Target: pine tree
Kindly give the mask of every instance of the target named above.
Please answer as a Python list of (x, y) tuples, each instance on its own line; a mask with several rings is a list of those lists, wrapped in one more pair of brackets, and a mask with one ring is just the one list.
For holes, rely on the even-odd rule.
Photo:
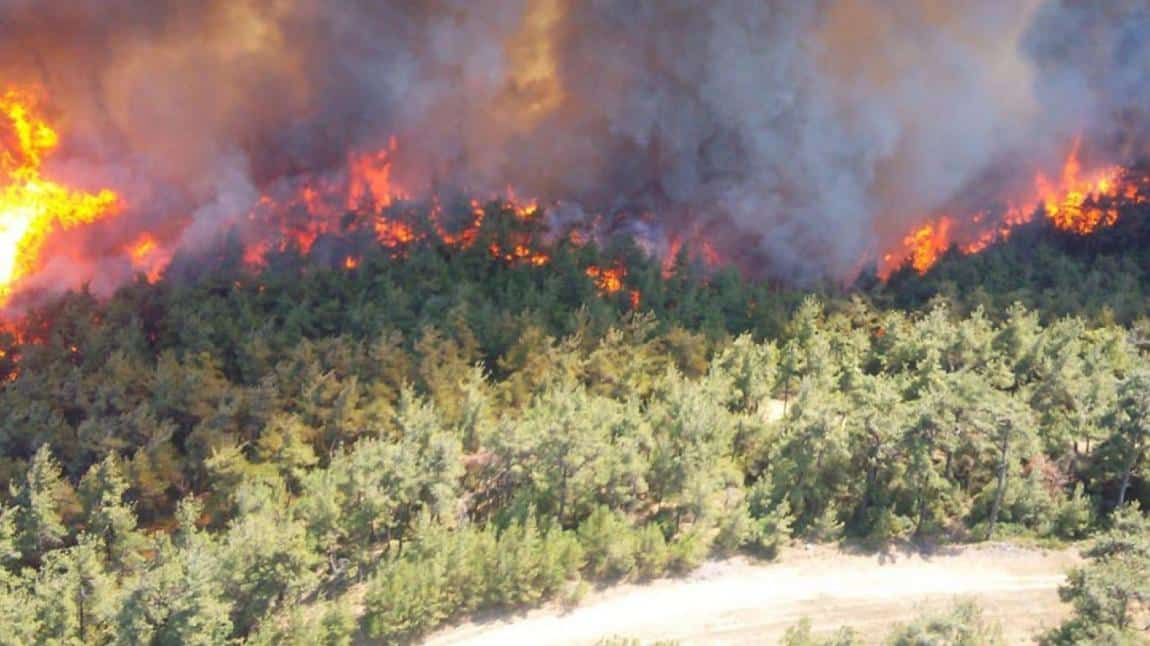
[(48, 549), (61, 546), (69, 533), (63, 519), (61, 500), (71, 492), (70, 487), (63, 478), (61, 470), (47, 445), (43, 445), (34, 455), (22, 484), (13, 491), (13, 497), (19, 509), (17, 517), (18, 541), (25, 561), (38, 562)]
[(181, 504), (181, 515), (184, 519), (175, 542), (162, 538), (157, 541), (155, 560), (150, 567), (125, 580), (123, 584), (123, 598), (116, 616), (114, 628), (117, 642), (122, 643), (141, 644), (210, 646), (225, 642), (232, 636), (231, 603), (224, 592), (225, 576), (215, 541), (197, 530), (190, 518), (199, 514), (197, 507), (186, 502)]
[(38, 642), (46, 642), (87, 644), (106, 642), (112, 630), (112, 621), (118, 609), (119, 597), (114, 578), (104, 567), (104, 548), (98, 538), (82, 534), (77, 545), (64, 549), (52, 550), (44, 555), (42, 565), (38, 571), (33, 586), (40, 627)]
[(1090, 643), (1109, 644), (1137, 644), (1145, 642), (1144, 612), (1150, 600), (1150, 521), (1135, 504), (1117, 510), (1113, 516), (1113, 528), (1084, 553), (1090, 559), (1088, 563), (1071, 571), (1059, 592), (1061, 599), (1073, 605), (1074, 614), (1057, 628), (1042, 637), (1043, 643), (1052, 645)]
[(132, 505), (123, 500), (129, 486), (121, 472), (118, 460), (110, 453), (105, 459), (91, 468), (81, 481), (80, 495), (85, 511), (85, 523), (87, 532), (103, 544), (105, 560), (110, 568), (122, 572), (126, 571), (134, 565), (135, 552), (142, 546), (143, 538), (136, 530), (137, 521)]
[(1150, 448), (1150, 370), (1143, 368), (1134, 372), (1123, 381), (1119, 388), (1118, 397), (1111, 412), (1105, 417), (1105, 423), (1111, 433), (1104, 451), (1119, 464), (1119, 483), (1116, 506), (1121, 508), (1126, 502), (1126, 496), (1136, 469), (1143, 463)]

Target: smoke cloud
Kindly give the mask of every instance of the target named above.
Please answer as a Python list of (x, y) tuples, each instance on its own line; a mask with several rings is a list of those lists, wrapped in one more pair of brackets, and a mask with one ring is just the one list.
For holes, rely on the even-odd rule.
[(399, 185), (416, 194), (436, 183), (487, 194), (511, 184), (522, 194), (579, 204), (586, 212), (654, 213), (663, 228), (713, 231), (729, 255), (756, 258), (748, 269), (791, 280), (848, 279), (924, 216), (967, 198), (991, 174), (999, 181), (1057, 164), (1073, 137), (1084, 136), (1090, 155), (1112, 162), (1146, 154), (1150, 86), (1150, 11), (1143, 2), (1050, 0), (838, 0), (206, 0), (108, 0), (98, 3), (45, 3), (32, 0), (1, 0), (0, 65), (8, 81), (44, 86), (68, 136), (58, 169), (81, 184), (110, 185), (123, 192), (131, 210), (109, 227), (152, 227), (177, 217), (172, 233), (186, 249), (205, 244), (252, 206), (266, 187), (298, 175), (339, 171), (349, 152), (379, 148), (393, 135), (400, 143), (393, 175)]

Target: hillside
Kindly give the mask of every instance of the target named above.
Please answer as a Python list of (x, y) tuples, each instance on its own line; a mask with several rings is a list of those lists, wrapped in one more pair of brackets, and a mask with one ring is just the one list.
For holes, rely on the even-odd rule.
[(965, 313), (981, 307), (990, 313), (1004, 311), (1017, 301), (1051, 319), (1064, 316), (1076, 316), (1096, 320), (1111, 320), (1129, 324), (1145, 319), (1150, 312), (1146, 291), (1150, 273), (1150, 257), (1146, 252), (1150, 238), (1150, 205), (1131, 205), (1123, 208), (1114, 225), (1102, 228), (1086, 236), (1058, 229), (1045, 219), (1014, 229), (1009, 238), (977, 254), (966, 255), (953, 248), (923, 275), (907, 267), (890, 277), (888, 283), (874, 288), (877, 303), (902, 308), (921, 308), (933, 298), (943, 298)]
[[(4, 491), (0, 544), (5, 560), (0, 616), (16, 642), (64, 639), (114, 643), (217, 641), (343, 643), (353, 633), (384, 641), (409, 641), (472, 614), (526, 608), (580, 592), (580, 582), (644, 581), (689, 572), (708, 559), (737, 553), (769, 559), (793, 537), (818, 543), (849, 537), (877, 547), (894, 540), (978, 541), (1018, 536), (1077, 541), (1109, 525), (1110, 511), (1131, 501), (1150, 502), (1145, 470), (1150, 443), (1150, 365), (1131, 331), (1104, 314), (1068, 319), (1018, 306), (967, 313), (971, 300), (919, 309), (914, 285), (933, 285), (985, 256), (946, 259), (922, 279), (898, 274), (873, 301), (917, 306), (909, 310), (870, 303), (863, 293), (806, 295), (746, 281), (731, 271), (708, 275), (685, 254), (667, 270), (625, 242), (611, 249), (555, 243), (543, 265), (488, 254), (487, 244), (460, 249), (428, 241), (399, 256), (381, 244), (345, 268), (288, 250), (254, 274), (225, 249), (215, 260), (153, 283), (143, 278), (106, 300), (76, 293), (33, 310), (13, 325), (2, 347), (6, 382), (0, 390)], [(524, 221), (494, 203), (479, 236), (507, 235)], [(1027, 233), (984, 255), (1015, 259)], [(587, 267), (619, 267), (619, 284), (608, 284)], [(1105, 262), (1068, 248), (1067, 263)], [(363, 591), (358, 610), (342, 602), (350, 588)], [(1114, 249), (1138, 267), (1140, 249)]]

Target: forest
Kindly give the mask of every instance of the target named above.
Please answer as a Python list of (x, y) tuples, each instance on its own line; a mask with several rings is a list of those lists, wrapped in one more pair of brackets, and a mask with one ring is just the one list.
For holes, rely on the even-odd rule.
[[(925, 276), (905, 267), (885, 283), (866, 276), (856, 284), (793, 289), (702, 266), (684, 250), (667, 267), (625, 238), (606, 245), (553, 243), (542, 266), (488, 253), (527, 225), (493, 202), (477, 243), (464, 249), (427, 241), (397, 252), (379, 244), (348, 268), (286, 247), (256, 273), (244, 268), (238, 240), (154, 283), (142, 277), (103, 300), (81, 290), (41, 305), (0, 334), (0, 644), (350, 644), (354, 638), (404, 644), (474, 612), (525, 609), (553, 599), (575, 604), (591, 585), (689, 572), (708, 557), (741, 553), (769, 559), (792, 538), (880, 546), (895, 541), (952, 542), (1018, 539), (1058, 542), (1092, 538), (1089, 560), (1062, 589), (1074, 616), (1043, 639), (1050, 643), (1138, 643), (1150, 588), (1150, 527), (1141, 509), (1150, 504), (1150, 337), (1145, 207), (1130, 208), (1114, 227), (1085, 240), (1035, 224), (976, 257), (952, 252)], [(605, 289), (590, 267), (619, 267), (623, 289)], [(924, 630), (959, 630), (950, 620), (904, 627), (909, 644)], [(790, 643), (820, 643), (798, 626)]]

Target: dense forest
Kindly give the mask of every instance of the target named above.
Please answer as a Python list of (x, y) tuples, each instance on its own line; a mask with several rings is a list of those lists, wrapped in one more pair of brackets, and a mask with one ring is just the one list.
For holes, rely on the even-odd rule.
[[(798, 291), (703, 267), (684, 250), (666, 267), (625, 238), (606, 246), (554, 242), (545, 265), (490, 253), (531, 226), (501, 204), (491, 204), (477, 243), (461, 248), (434, 242), (365, 248), (349, 234), (322, 245), (357, 244), (356, 263), (326, 262), (291, 247), (271, 255), (261, 271), (245, 269), (240, 244), (226, 241), (212, 258), (187, 259), (156, 284), (141, 278), (106, 300), (76, 292), (39, 306), (0, 333), (0, 643), (345, 644), (357, 635), (386, 642), (409, 642), (446, 622), (483, 610), (524, 608), (557, 598), (574, 604), (590, 584), (687, 572), (709, 556), (742, 552), (768, 558), (793, 536), (812, 541), (974, 541), (1015, 537), (1070, 541), (1094, 536), (1093, 561), (1072, 575), (1064, 592), (1077, 611), (1050, 643), (1138, 637), (1134, 615), (1149, 596), (1150, 550), (1139, 505), (1150, 505), (1150, 378), (1145, 217), (1133, 210), (1097, 238), (1073, 239), (1035, 224), (977, 257), (953, 252), (925, 277), (904, 268), (889, 281)], [(601, 268), (613, 268), (621, 285), (603, 285)], [(792, 643), (815, 643), (800, 625)]]

